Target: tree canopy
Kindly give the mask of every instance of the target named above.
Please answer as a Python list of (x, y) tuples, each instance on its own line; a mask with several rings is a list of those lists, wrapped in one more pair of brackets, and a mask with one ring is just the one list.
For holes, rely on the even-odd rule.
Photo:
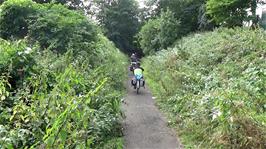
[(181, 37), (182, 28), (181, 27), (180, 21), (175, 19), (174, 13), (172, 12), (169, 9), (165, 12), (161, 13), (160, 17), (153, 19), (151, 19), (143, 26), (138, 35), (140, 44), (143, 49), (143, 53), (147, 55), (149, 54), (153, 54), (161, 49), (164, 49), (173, 44), (175, 40)]
[(117, 47), (119, 47), (122, 51), (126, 52), (126, 53), (134, 50), (138, 47), (134, 44), (134, 37), (138, 31), (140, 22), (139, 23), (138, 12), (139, 8), (138, 7), (138, 3), (134, 0), (95, 0), (94, 3), (98, 10), (95, 13), (96, 18), (99, 22), (102, 27), (105, 31), (105, 33), (109, 39), (115, 43)]
[[(215, 22), (223, 26), (232, 27), (238, 26), (242, 26), (244, 21), (252, 21), (254, 25), (258, 23), (258, 19), (256, 15), (256, 11), (258, 4), (261, 4), (265, 2), (262, 0), (207, 0), (207, 12), (212, 18)], [(250, 11), (251, 15), (248, 14), (248, 11)]]

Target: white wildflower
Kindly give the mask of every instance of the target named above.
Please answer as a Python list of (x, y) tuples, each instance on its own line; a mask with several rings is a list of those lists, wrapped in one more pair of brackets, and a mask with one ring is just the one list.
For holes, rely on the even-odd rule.
[(28, 54), (33, 50), (29, 47), (28, 46), (24, 52), (26, 54)]
[(18, 52), (18, 55), (20, 55), (24, 52)]
[(230, 120), (230, 122), (234, 122), (234, 119), (231, 115)]
[(221, 117), (222, 112), (218, 109), (214, 111), (212, 116), (212, 120), (213, 120), (219, 117), (220, 115)]

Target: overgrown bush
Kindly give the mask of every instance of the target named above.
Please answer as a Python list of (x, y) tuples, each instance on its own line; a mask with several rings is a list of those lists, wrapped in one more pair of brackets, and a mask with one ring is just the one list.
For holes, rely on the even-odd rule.
[(38, 42), (42, 49), (50, 49), (59, 53), (63, 53), (67, 51), (67, 49), (72, 49), (78, 51), (81, 49), (86, 49), (86, 47), (96, 40), (98, 29), (94, 26), (92, 22), (88, 20), (85, 16), (75, 11), (68, 10), (67, 8), (62, 5), (50, 4), (37, 4), (29, 0), (8, 0), (1, 5), (0, 22), (0, 36), (5, 39), (20, 38), (26, 38), (33, 43)]
[[(121, 117), (120, 104), (124, 89), (123, 84), (126, 72), (126, 57), (105, 37), (101, 33), (86, 17), (76, 12), (68, 10), (61, 5), (49, 4), (42, 5), (33, 3), (25, 0), (11, 0), (4, 3), (1, 7), (1, 21), (0, 28), (8, 33), (8, 39), (25, 38), (17, 41), (9, 41), (0, 39), (0, 148), (104, 148), (122, 148), (121, 130), (120, 121)], [(14, 19), (16, 12), (5, 8), (13, 8), (20, 11), (32, 9), (31, 13), (16, 17), (22, 18), (22, 21), (26, 22), (27, 30), (26, 34), (18, 34), (13, 29), (21, 27), (20, 21), (14, 24), (10, 24), (11, 28), (6, 28), (2, 26), (10, 20)], [(6, 14), (8, 10), (11, 14)]]
[(168, 113), (173, 126), (178, 126), (178, 131), (186, 148), (266, 148), (266, 85), (266, 64), (265, 60), (266, 52), (266, 34), (261, 30), (239, 29), (219, 29), (213, 32), (197, 34), (184, 38), (178, 42), (172, 50), (160, 52), (153, 56), (146, 58), (144, 65), (149, 84), (158, 100), (160, 107)]
[(36, 14), (38, 9), (38, 5), (29, 0), (8, 0), (3, 3), (0, 8), (0, 37), (5, 39), (9, 39), (16, 38), (14, 39), (25, 37), (28, 33), (29, 19), (34, 16), (32, 14)]
[(78, 51), (81, 49), (86, 49), (91, 43), (95, 41), (97, 32), (97, 28), (91, 22), (86, 19), (86, 17), (76, 12), (68, 10), (68, 9), (61, 5), (56, 5), (52, 4), (50, 5), (46, 5), (46, 10), (39, 10), (38, 15), (36, 20), (30, 20), (33, 22), (29, 26), (29, 32), (28, 36), (32, 42), (38, 41), (40, 45), (44, 48), (48, 48), (57, 52), (62, 53), (67, 51), (67, 49), (73, 49), (74, 51)]
[[(120, 101), (122, 94), (124, 74), (125, 63), (120, 63), (125, 60), (124, 56), (120, 54), (118, 50), (114, 48), (112, 44), (105, 44), (108, 40), (104, 41), (97, 44), (106, 48), (111, 52), (98, 54), (97, 57), (105, 57), (106, 59), (92, 66), (87, 58), (80, 54), (73, 56), (73, 52), (70, 51), (63, 55), (59, 56), (50, 51), (41, 51), (32, 53), (34, 63), (31, 70), (27, 70), (28, 75), (21, 80), (20, 77), (17, 81), (22, 81), (21, 85), (11, 89), (9, 80), (13, 80), (13, 77), (5, 74), (9, 74), (9, 70), (2, 71), (0, 87), (1, 91), (1, 119), (0, 146), (6, 148), (10, 146), (15, 148), (22, 147), (38, 146), (55, 147), (95, 147), (100, 146), (109, 140), (120, 136)], [(112, 68), (114, 63), (117, 68)], [(100, 64), (106, 64), (102, 67)]]

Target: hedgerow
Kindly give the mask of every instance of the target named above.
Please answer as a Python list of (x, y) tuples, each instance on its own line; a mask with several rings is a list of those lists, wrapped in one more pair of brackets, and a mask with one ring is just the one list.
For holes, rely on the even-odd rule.
[(218, 29), (213, 32), (195, 34), (177, 41), (174, 48), (159, 52), (156, 55), (145, 58), (144, 65), (146, 71), (145, 75), (153, 92), (158, 98), (158, 104), (169, 116), (171, 125), (176, 127), (185, 147), (200, 148), (266, 148), (266, 85), (266, 64), (265, 60), (266, 52), (266, 35), (264, 31), (260, 30), (252, 30), (237, 28), (235, 29)]
[[(45, 5), (37, 4), (27, 0), (11, 0), (3, 3), (1, 7), (1, 12), (13, 12), (8, 8), (15, 8), (20, 12), (27, 8), (34, 9), (26, 17), (22, 19), (26, 23), (27, 29), (25, 33), (18, 35), (16, 31), (10, 30), (22, 27), (14, 23), (12, 28), (3, 28), (2, 24), (7, 24), (9, 20), (13, 18), (11, 14), (1, 13), (1, 17), (0, 30), (5, 30), (5, 36), (1, 35), (2, 38), (6, 38), (8, 40), (0, 39), (0, 148), (122, 148), (121, 130), (120, 123), (121, 118), (120, 101), (124, 93), (123, 82), (125, 78), (125, 73), (126, 58), (101, 32), (95, 25), (80, 14), (69, 10), (60, 5), (50, 4)], [(55, 16), (59, 17), (55, 23), (49, 20)], [(40, 13), (43, 11), (49, 11), (52, 13)]]

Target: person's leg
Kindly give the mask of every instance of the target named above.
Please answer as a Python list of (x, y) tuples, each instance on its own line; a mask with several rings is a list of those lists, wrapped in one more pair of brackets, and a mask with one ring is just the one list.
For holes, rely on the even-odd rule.
[(135, 80), (131, 79), (131, 85), (134, 86), (134, 81)]
[(136, 80), (134, 76), (131, 80), (131, 85), (134, 86), (134, 90), (136, 87)]
[(133, 78), (134, 80), (134, 89), (136, 89), (137, 80), (135, 75)]
[(142, 77), (143, 82), (143, 86), (145, 89), (145, 81), (144, 77)]

